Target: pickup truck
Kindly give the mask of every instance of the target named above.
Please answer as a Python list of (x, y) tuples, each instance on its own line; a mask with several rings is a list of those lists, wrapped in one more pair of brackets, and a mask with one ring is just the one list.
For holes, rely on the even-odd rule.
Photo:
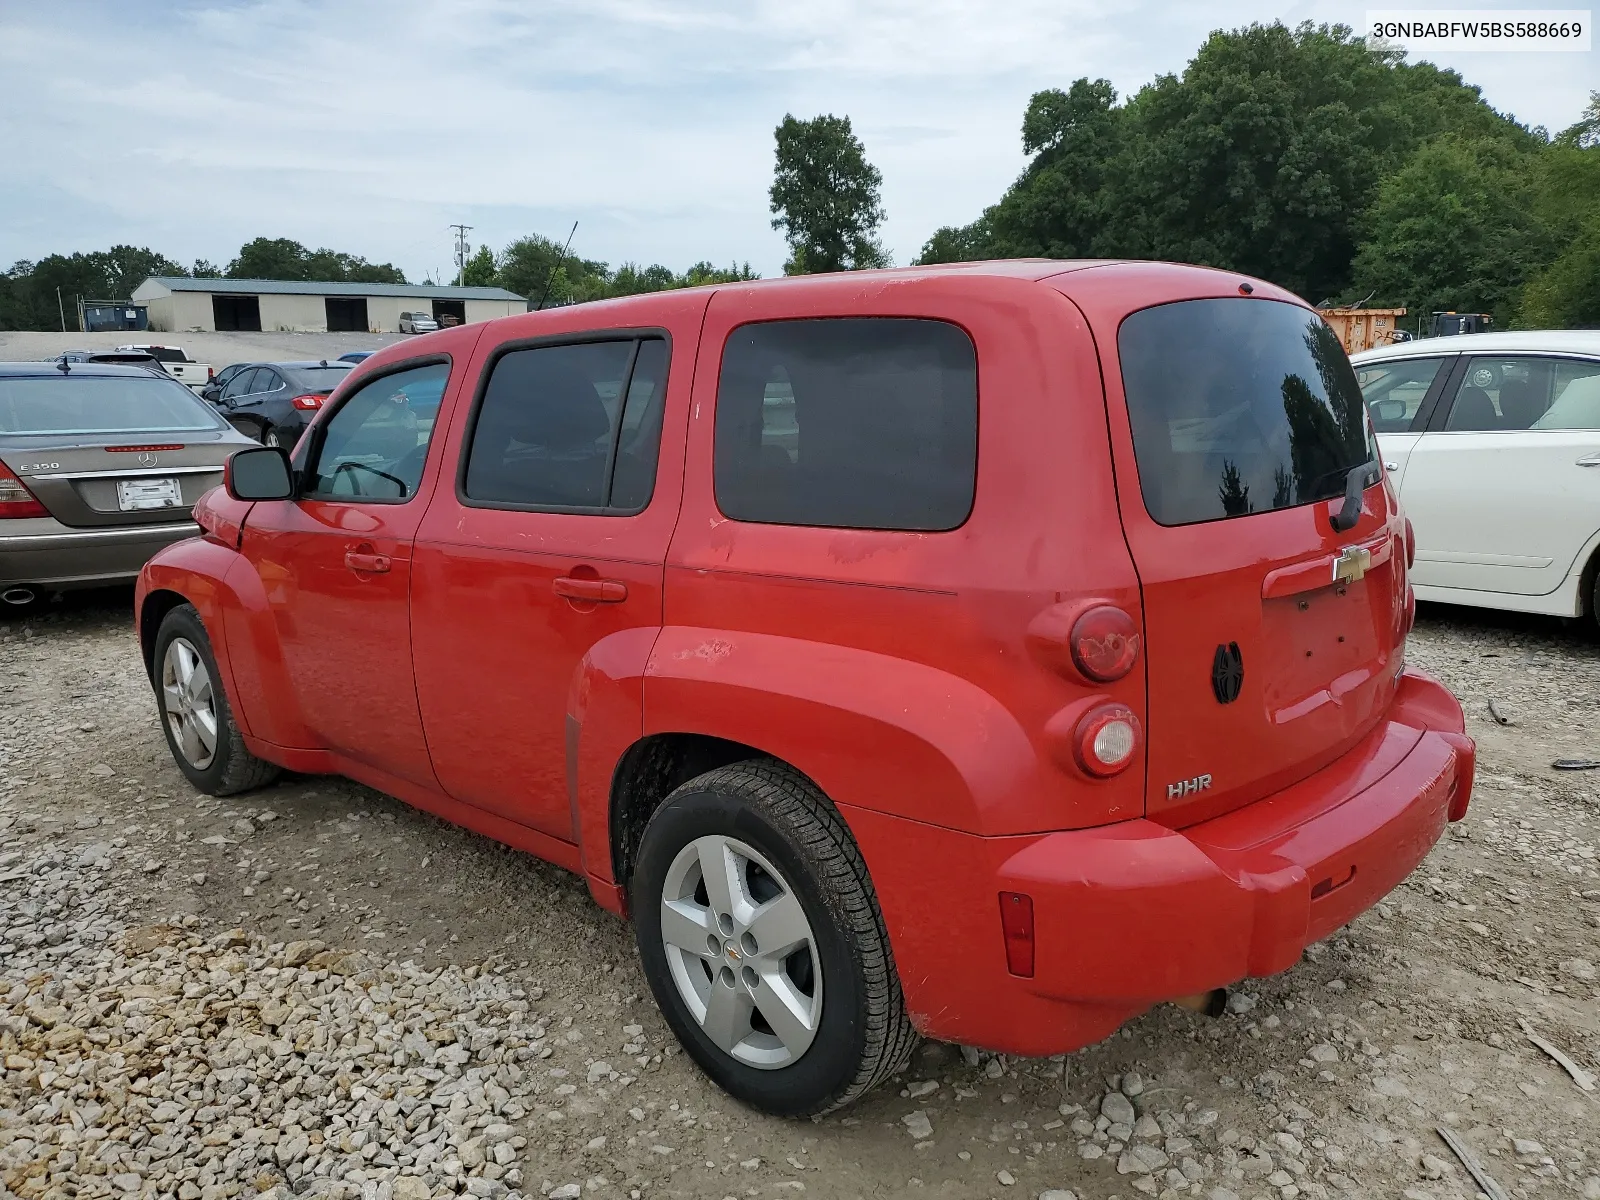
[(119, 351), (148, 353), (158, 361), (167, 373), (197, 392), (208, 384), (215, 372), (211, 365), (194, 362), (181, 347), (146, 344), (119, 346)]

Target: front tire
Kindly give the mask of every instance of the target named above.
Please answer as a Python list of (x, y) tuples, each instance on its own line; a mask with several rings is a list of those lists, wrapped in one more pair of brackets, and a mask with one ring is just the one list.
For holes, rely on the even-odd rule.
[(658, 1004), (687, 1052), (713, 1081), (736, 1098), (769, 1114), (791, 1117), (819, 1115), (847, 1104), (905, 1066), (915, 1043), (878, 905), (861, 854), (836, 811), (811, 782), (783, 764), (753, 760), (713, 770), (679, 787), (657, 809), (646, 828), (631, 886), (640, 958)]
[(154, 683), (164, 733), (175, 763), (193, 786), (207, 795), (224, 796), (260, 787), (276, 778), (281, 769), (252, 755), (246, 748), (227, 699), (206, 631), (194, 606), (184, 604), (170, 611), (161, 622), (154, 648)]

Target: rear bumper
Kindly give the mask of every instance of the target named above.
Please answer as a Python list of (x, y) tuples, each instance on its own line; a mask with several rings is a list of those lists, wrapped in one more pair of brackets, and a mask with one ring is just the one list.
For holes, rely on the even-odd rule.
[(73, 529), (57, 525), (52, 531), (11, 534), (0, 530), (0, 588), (26, 585), (40, 589), (61, 590), (133, 581), (147, 560), (168, 545), (200, 534), (199, 527), (190, 521), (135, 526)]
[[(1213, 820), (1174, 831), (1147, 820), (1025, 838), (986, 839), (954, 834), (940, 852), (962, 854), (967, 864), (938, 872), (942, 902), (928, 895), (922, 912), (899, 904), (893, 879), (879, 883), (910, 1011), (924, 1034), (1021, 1054), (1061, 1053), (1098, 1040), (1153, 1003), (1288, 969), (1306, 947), (1352, 920), (1397, 886), (1427, 856), (1449, 820), (1464, 816), (1472, 782), (1475, 746), (1461, 731), (1460, 707), (1443, 687), (1420, 673), (1407, 672), (1387, 721), (1345, 757), (1292, 788)], [(1035, 946), (1034, 975), (1026, 979), (1008, 972), (1000, 923), (1000, 892), (1031, 897)], [(951, 921), (952, 890), (972, 913)], [(863, 844), (876, 880), (883, 856)], [(899, 832), (898, 854), (923, 840)], [(954, 890), (949, 886), (954, 872), (972, 875)], [(942, 936), (927, 937), (930, 920)]]

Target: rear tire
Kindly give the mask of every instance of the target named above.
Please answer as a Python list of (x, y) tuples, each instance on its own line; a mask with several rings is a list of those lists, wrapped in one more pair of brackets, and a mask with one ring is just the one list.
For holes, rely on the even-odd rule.
[(709, 772), (678, 787), (656, 810), (645, 831), (630, 888), (641, 960), (655, 998), (684, 1048), (710, 1079), (737, 1099), (770, 1114), (788, 1117), (816, 1116), (846, 1105), (905, 1066), (916, 1043), (873, 888), (861, 855), (837, 812), (812, 783), (786, 765), (751, 759)]
[(262, 786), (279, 776), (280, 768), (249, 753), (234, 719), (203, 623), (193, 605), (184, 604), (170, 611), (162, 621), (155, 641), (153, 681), (164, 734), (176, 765), (193, 786), (205, 794), (222, 797)]
[(277, 431), (268, 425), (263, 431), (261, 439), (263, 445), (273, 448), (281, 448), (283, 444)]

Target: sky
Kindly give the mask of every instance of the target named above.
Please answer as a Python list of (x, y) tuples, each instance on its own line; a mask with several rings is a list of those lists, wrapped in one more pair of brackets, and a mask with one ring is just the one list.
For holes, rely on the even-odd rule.
[[(768, 211), (774, 128), (785, 115), (847, 114), (883, 178), (884, 241), (899, 264), (911, 261), (937, 226), (970, 222), (1024, 167), (1019, 129), (1029, 95), (1085, 75), (1109, 78), (1124, 96), (1161, 73), (1180, 72), (1210, 30), (1263, 21), (1360, 22), (1365, 8), (1331, 2), (1002, 0), (726, 0), (312, 0), (0, 0), (0, 74), (9, 102), (0, 107), (0, 267), (51, 253), (145, 244), (185, 264), (202, 258), (223, 266), (253, 236), (284, 237), (397, 264), (412, 280), (453, 275), (453, 222), (472, 225), (471, 241), (497, 249), (531, 231), (562, 239), (577, 220), (573, 253), (611, 263), (747, 262), (762, 275), (780, 274), (786, 250)], [(1600, 38), (1589, 53), (1459, 53), (1434, 59), (1458, 70), (1500, 111), (1555, 131), (1576, 121), (1600, 79)]]

